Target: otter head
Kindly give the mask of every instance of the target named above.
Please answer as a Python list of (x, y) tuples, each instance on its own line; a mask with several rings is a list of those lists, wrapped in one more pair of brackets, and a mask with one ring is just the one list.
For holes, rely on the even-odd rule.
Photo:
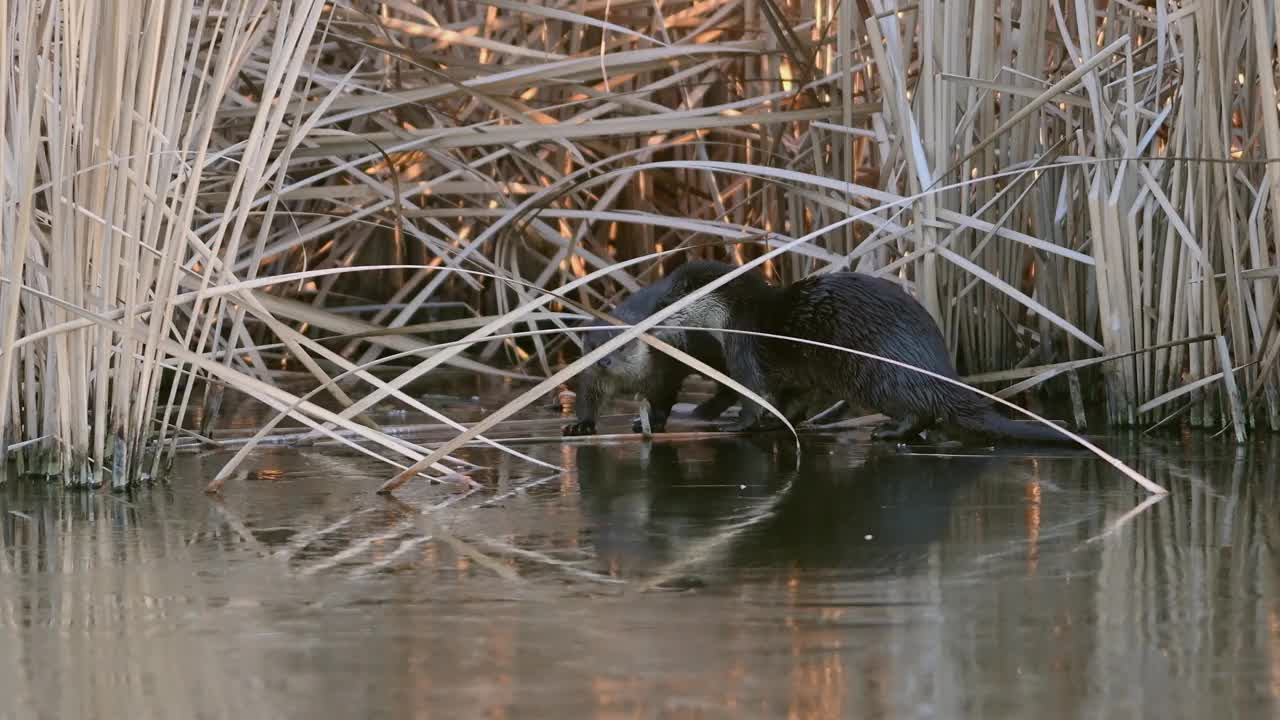
[[(650, 371), (652, 350), (647, 344), (639, 340), (633, 340), (610, 353), (598, 359), (593, 367), (596, 372), (606, 376), (623, 385), (641, 385), (645, 383)], [(617, 330), (591, 331), (584, 340), (583, 349), (584, 354), (590, 352), (619, 334)]]

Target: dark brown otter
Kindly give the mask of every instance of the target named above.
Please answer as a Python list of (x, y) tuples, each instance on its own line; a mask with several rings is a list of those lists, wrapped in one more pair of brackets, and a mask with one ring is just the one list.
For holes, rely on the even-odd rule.
[[(721, 340), (732, 378), (757, 393), (781, 402), (802, 392), (816, 392), (888, 415), (895, 422), (874, 432), (877, 439), (910, 440), (937, 424), (985, 438), (1053, 443), (1072, 442), (1054, 429), (1011, 420), (996, 412), (989, 400), (972, 391), (893, 364), (809, 344), (733, 333), (715, 333), (720, 329), (753, 331), (798, 338), (879, 355), (953, 379), (957, 377), (940, 330), (925, 308), (894, 282), (858, 273), (842, 272), (812, 277), (784, 287), (773, 287), (751, 273), (745, 274), (679, 311), (662, 323), (691, 329), (658, 331), (659, 338), (681, 348), (709, 330)], [(669, 292), (658, 305), (664, 308), (719, 276), (689, 263), (668, 276)], [(739, 421), (728, 429), (739, 430), (757, 426), (760, 413), (757, 404), (745, 402)]]
[[(575, 378), (577, 422), (564, 428), (564, 435), (595, 434), (595, 419), (599, 408), (612, 396), (622, 392), (641, 392), (649, 402), (651, 410), (651, 430), (662, 432), (685, 376), (694, 373), (689, 367), (640, 341), (632, 341), (604, 358)], [(713, 261), (693, 261), (681, 266), (675, 274), (636, 292), (613, 311), (614, 316), (629, 324), (647, 317), (674, 297), (686, 295), (691, 287), (699, 287), (733, 269), (731, 265)], [(836, 402), (826, 394), (801, 385), (780, 387), (774, 403), (794, 426), (830, 407)], [(728, 374), (730, 369), (725, 359), (721, 343), (711, 332), (689, 333), (681, 339), (681, 349), (720, 372)], [(718, 384), (716, 395), (694, 409), (694, 416), (706, 420), (715, 419), (738, 400), (737, 392)], [(584, 353), (597, 347), (618, 331), (591, 331), (584, 340)], [(770, 417), (760, 420), (755, 426), (761, 429), (780, 428), (782, 424)], [(770, 287), (755, 275), (746, 275), (734, 282), (758, 282), (761, 289)], [(841, 401), (832, 416), (837, 416), (847, 408)], [(638, 418), (633, 424), (633, 431), (640, 432), (641, 424)]]
[[(563, 434), (567, 436), (595, 434), (597, 413), (614, 395), (630, 392), (642, 394), (649, 403), (651, 431), (662, 433), (685, 378), (695, 373), (693, 369), (661, 352), (653, 351), (642, 341), (633, 341), (581, 372), (574, 380), (576, 422), (564, 427)], [(625, 323), (635, 323), (652, 314), (658, 303), (671, 294), (670, 282), (664, 280), (634, 293), (612, 310), (612, 315)], [(698, 338), (691, 337), (682, 350), (722, 373), (728, 372), (721, 346), (710, 334), (704, 333)], [(737, 401), (738, 393), (718, 383), (716, 393), (694, 409), (695, 418), (714, 420)], [(583, 352), (587, 353), (617, 334), (617, 330), (597, 330), (585, 332)], [(633, 424), (633, 431), (642, 431), (638, 417)]]

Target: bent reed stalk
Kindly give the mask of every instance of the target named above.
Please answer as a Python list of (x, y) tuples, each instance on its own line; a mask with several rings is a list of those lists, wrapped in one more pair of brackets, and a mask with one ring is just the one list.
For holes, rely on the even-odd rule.
[[(851, 3), (681, 0), (665, 3), (482, 0), (402, 3), (240, 0), (0, 2), (0, 462), (72, 485), (122, 487), (162, 472), (182, 436), (211, 437), (224, 407), (254, 397), (275, 411), (219, 477), (224, 478), (284, 419), (357, 445), (391, 466), (449, 475), (470, 465), (380, 430), (376, 413), (391, 403), (460, 426), (402, 388), (446, 365), (519, 382), (556, 375), (567, 311), (600, 308), (694, 256), (758, 264), (777, 283), (843, 268), (892, 276), (907, 284), (939, 323), (957, 363), (977, 382), (1018, 382), (998, 395), (1040, 387), (1071, 396), (1077, 416), (1095, 404), (1110, 423), (1154, 426), (1175, 418), (1243, 440), (1249, 430), (1280, 430), (1276, 254), (1280, 249), (1280, 102), (1276, 87), (1276, 0), (1223, 0), (1189, 6), (1072, 0), (859, 0)], [(463, 339), (404, 337), (423, 330), (466, 333)], [(445, 302), (463, 309), (466, 321), (441, 319)]]

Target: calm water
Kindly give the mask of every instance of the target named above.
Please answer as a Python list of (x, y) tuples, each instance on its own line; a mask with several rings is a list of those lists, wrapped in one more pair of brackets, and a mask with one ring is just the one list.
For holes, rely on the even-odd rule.
[(199, 489), (231, 453), (183, 456), (170, 483), (127, 495), (66, 493), (11, 480), (0, 495), (0, 718), (247, 718), (392, 717), (1193, 718), (1280, 717), (1279, 443), (1237, 449), (1214, 440), (1107, 440), (1104, 444), (1174, 493), (1134, 515), (1144, 496), (1108, 466), (1082, 453), (913, 453), (869, 445), (861, 432), (807, 438), (799, 464), (788, 442), (772, 437), (525, 447), (568, 471), (541, 475), (488, 451), (468, 450), (466, 458), (493, 468), (476, 476), (487, 489), (469, 494), (452, 486), (410, 485), (393, 501), (372, 494), (389, 473), (370, 459), (328, 449), (271, 449), (256, 454), (249, 477), (229, 484), (222, 499), (206, 498)]

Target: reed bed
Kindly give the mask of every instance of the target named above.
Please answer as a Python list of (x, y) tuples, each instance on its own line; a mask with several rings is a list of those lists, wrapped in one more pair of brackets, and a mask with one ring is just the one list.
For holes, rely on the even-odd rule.
[[(1070, 397), (1078, 415), (1097, 404), (1111, 423), (1248, 430), (1280, 430), (1276, 306), (1280, 138), (1274, 0), (1142, 4), (1101, 0), (802, 1), (744, 0), (415, 1), (0, 2), (0, 163), (0, 449), (21, 472), (60, 478), (68, 484), (124, 486), (162, 471), (181, 441), (211, 436), (226, 397), (250, 396), (278, 412), (220, 475), (224, 477), (284, 419), (415, 473), (453, 477), (467, 464), (377, 426), (371, 412), (402, 406), (462, 432), (463, 426), (404, 390), (407, 384), (445, 366), (521, 381), (548, 379), (563, 360), (566, 322), (654, 279), (691, 255), (749, 262), (786, 247), (761, 266), (778, 282), (849, 268), (902, 280), (936, 317), (969, 380), (1006, 395), (1038, 388)], [(537, 395), (529, 391), (495, 415), (510, 416)]]

